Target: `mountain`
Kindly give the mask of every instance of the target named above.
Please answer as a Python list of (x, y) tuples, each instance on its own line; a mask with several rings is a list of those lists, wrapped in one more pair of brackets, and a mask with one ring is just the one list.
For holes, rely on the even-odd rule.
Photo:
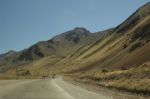
[(145, 5), (141, 7), (128, 18), (121, 24), (117, 27), (115, 32), (120, 33), (124, 33), (130, 30), (131, 29), (138, 23), (146, 17), (149, 16), (150, 12), (150, 4), (149, 3), (145, 4)]
[[(92, 33), (86, 29), (78, 27), (74, 29), (60, 34), (54, 37), (47, 41), (41, 41), (26, 49), (17, 53), (16, 55), (11, 55), (7, 58), (7, 62), (6, 64), (6, 59), (5, 59), (0, 62), (0, 66), (2, 64), (8, 65), (7, 64), (15, 64), (14, 66), (18, 65), (19, 66), (22, 64), (29, 63), (47, 57), (56, 57), (60, 59), (62, 61), (56, 62), (57, 66), (56, 67), (65, 63), (67, 67), (63, 69), (69, 71), (75, 71), (71, 68), (74, 68), (76, 72), (76, 70), (80, 70), (81, 68), (85, 68), (94, 69), (98, 70), (102, 68), (112, 69), (116, 69), (120, 68), (125, 67), (129, 68), (133, 66), (139, 65), (149, 60), (149, 55), (150, 54), (143, 50), (148, 50), (149, 48), (148, 44), (149, 44), (150, 35), (149, 31), (150, 17), (150, 3), (147, 3), (136, 11), (128, 18), (122, 23), (118, 26), (114, 28), (103, 31), (98, 32), (96, 33)], [(141, 52), (142, 56), (138, 59), (135, 56), (139, 55)], [(137, 49), (142, 50), (138, 52), (136, 51), (138, 51)], [(70, 64), (73, 64), (77, 66), (75, 66), (71, 65), (71, 67)], [(82, 62), (79, 61), (82, 60)], [(77, 61), (78, 65), (76, 63)], [(88, 63), (88, 65), (85, 64)]]
[(91, 33), (91, 32), (84, 28), (83, 28), (78, 27), (74, 29), (60, 34), (54, 37), (47, 41), (41, 41), (28, 48), (7, 57), (7, 59), (4, 59), (0, 61), (0, 71), (5, 72), (3, 71), (7, 71), (8, 69), (20, 66), (25, 67), (21, 65), (23, 65), (31, 63), (34, 61), (47, 57), (52, 57), (57, 59), (61, 59), (69, 55), (79, 49), (83, 47), (89, 46), (91, 44), (100, 38), (104, 36), (108, 32), (112, 30), (112, 29), (107, 30), (95, 33)]
[[(150, 40), (150, 27), (149, 29), (150, 23), (150, 3), (148, 3), (146, 4), (137, 10), (137, 11), (121, 24), (115, 28), (114, 27), (113, 31), (104, 36), (102, 39), (100, 39), (92, 45), (91, 46), (88, 50), (81, 52), (83, 54), (79, 56), (81, 57), (77, 57), (72, 63), (79, 60), (83, 60), (86, 62), (83, 62), (84, 65), (80, 66), (81, 64), (75, 68), (73, 67), (71, 67), (71, 70), (74, 68), (75, 70), (79, 68), (79, 70), (87, 70), (89, 67), (89, 70), (94, 69), (98, 70), (102, 68), (111, 69), (118, 69), (124, 67), (129, 68), (135, 66), (140, 65), (145, 62), (149, 61), (150, 57), (150, 53), (147, 51), (150, 50), (149, 42)], [(87, 61), (88, 65), (85, 65), (85, 64)], [(137, 56), (141, 55), (140, 56), (140, 57)], [(82, 67), (83, 69), (80, 68)]]
[(76, 77), (79, 80), (86, 79), (94, 81), (102, 86), (116, 88), (134, 92), (139, 92), (150, 93), (149, 82), (150, 64), (149, 66), (150, 58), (150, 2), (149, 2), (141, 7), (122, 23), (116, 27), (102, 31), (94, 33), (92, 33), (86, 29), (78, 27), (72, 30), (59, 34), (47, 41), (41, 41), (26, 49), (22, 51), (16, 53), (0, 60), (0, 72), (9, 75), (16, 75), (16, 69), (23, 70), (29, 70), (33, 76), (37, 75), (41, 76), (49, 74), (53, 74), (55, 73), (69, 75)]
[[(38, 43), (23, 51), (22, 52), (20, 56), (19, 55), (18, 60), (32, 60), (30, 61), (34, 60), (51, 55), (59, 56), (60, 57), (64, 57), (72, 51), (77, 49), (79, 47), (90, 44), (91, 43), (96, 39), (100, 37), (95, 36), (96, 34), (89, 33), (91, 32), (89, 31), (84, 28), (78, 28), (80, 27), (76, 28), (72, 30), (62, 33), (59, 35), (58, 35), (47, 41), (43, 41), (39, 42)], [(104, 35), (100, 33), (99, 35)]]
[(55, 42), (62, 43), (66, 41), (68, 42), (68, 41), (72, 42), (77, 43), (81, 40), (83, 39), (81, 38), (84, 38), (90, 35), (91, 34), (90, 31), (89, 31), (84, 28), (78, 28), (80, 27), (75, 28), (75, 29), (61, 34), (56, 36), (49, 41)]
[(12, 55), (16, 53), (17, 52), (12, 50), (10, 51), (9, 51), (5, 53), (0, 55), (0, 60), (6, 57), (10, 57), (8, 56)]
[(64, 74), (72, 76), (76, 79), (76, 81), (88, 82), (88, 84), (91, 80), (92, 84), (94, 82), (98, 85), (110, 88), (114, 88), (117, 89), (136, 93), (141, 94), (148, 94), (149, 96), (150, 90), (150, 81), (149, 79), (150, 71), (150, 20), (150, 2), (141, 7), (122, 23), (111, 31), (109, 32), (101, 38), (97, 40), (88, 46), (79, 49), (74, 53), (57, 62), (51, 70), (58, 72), (64, 73)]
[[(139, 65), (149, 60), (149, 53), (147, 53), (150, 35), (149, 31), (150, 9), (150, 3), (147, 3), (136, 11), (128, 18), (122, 23), (118, 26), (114, 28), (103, 31), (98, 32), (96, 33), (92, 33), (86, 29), (78, 27), (74, 29), (60, 34), (54, 37), (47, 41), (41, 41), (26, 49), (17, 53), (15, 54), (17, 55), (11, 55), (5, 59), (1, 60), (0, 63), (1, 68), (3, 68), (10, 67), (10, 64), (15, 66), (13, 67), (20, 66), (34, 62), (47, 57), (54, 57), (56, 58), (58, 62), (54, 63), (58, 66), (53, 66), (54, 68), (57, 67), (62, 67), (59, 70), (63, 69), (63, 71), (70, 71), (70, 72), (74, 71), (87, 70), (87, 69), (92, 70), (98, 70), (103, 68), (112, 69), (118, 69), (124, 67), (129, 68), (134, 66)], [(140, 54), (141, 52), (141, 57), (137, 58), (136, 56)], [(62, 64), (66, 64), (65, 66), (61, 66)], [(137, 48), (138, 49), (142, 50), (138, 52)], [(8, 68), (4, 70), (8, 71), (6, 70), (10, 68)], [(6, 66), (2, 65), (5, 64)]]

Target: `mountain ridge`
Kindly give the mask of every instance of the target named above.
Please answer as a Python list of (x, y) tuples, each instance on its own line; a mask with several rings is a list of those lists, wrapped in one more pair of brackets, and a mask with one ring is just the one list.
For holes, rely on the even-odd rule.
[(0, 54), (0, 59), (2, 59), (11, 55), (16, 53), (16, 51), (12, 50), (9, 51), (5, 53)]
[[(25, 69), (26, 68), (32, 71), (37, 71), (37, 72), (49, 70), (50, 72), (63, 73), (78, 73), (95, 71), (96, 72), (105, 69), (112, 70), (118, 70), (122, 68), (129, 69), (140, 65), (150, 60), (150, 53), (147, 52), (150, 50), (149, 44), (150, 34), (149, 30), (150, 22), (150, 3), (147, 3), (134, 12), (132, 15), (119, 25), (116, 27), (95, 33), (91, 33), (88, 29), (78, 27), (72, 30), (65, 32), (54, 37), (47, 41), (41, 41), (26, 49), (16, 54), (18, 55), (13, 55), (6, 60), (0, 61), (0, 70), (5, 72), (10, 71), (14, 71), (14, 68), (21, 68)], [(140, 57), (137, 56), (140, 55)]]

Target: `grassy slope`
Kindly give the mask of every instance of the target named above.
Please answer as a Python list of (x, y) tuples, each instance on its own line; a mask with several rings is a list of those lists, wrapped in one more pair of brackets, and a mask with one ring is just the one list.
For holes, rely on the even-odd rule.
[(80, 75), (79, 78), (80, 80), (89, 81), (87, 82), (91, 81), (95, 81), (98, 85), (110, 88), (115, 88), (120, 90), (124, 90), (136, 93), (146, 94), (149, 95), (150, 93), (150, 62), (147, 62), (137, 67), (134, 67), (127, 70), (121, 70), (107, 71), (91, 72), (85, 73)]
[[(103, 37), (103, 38), (88, 46), (82, 48), (75, 54), (77, 55), (72, 55), (75, 57), (68, 57), (56, 65), (66, 64), (64, 65), (66, 65), (63, 71), (65, 72), (69, 71), (73, 72), (80, 71), (84, 71), (93, 69), (98, 70), (105, 68), (110, 69), (118, 69), (124, 67), (128, 68), (140, 65), (145, 62), (150, 60), (150, 53), (148, 53), (150, 49), (149, 40), (149, 31), (150, 17), (148, 13), (145, 17), (145, 13), (142, 12), (145, 7), (146, 11), (147, 9), (149, 12), (150, 4), (147, 4), (147, 5), (141, 8), (129, 18), (134, 19), (132, 20), (129, 19), (124, 22), (125, 23), (131, 23), (136, 21), (136, 23), (135, 25), (129, 24), (120, 24), (123, 25), (119, 27), (123, 27), (119, 30), (118, 27), (111, 33), (109, 33)], [(127, 30), (125, 33), (119, 33), (125, 26)], [(137, 21), (136, 17), (140, 17), (138, 19)]]

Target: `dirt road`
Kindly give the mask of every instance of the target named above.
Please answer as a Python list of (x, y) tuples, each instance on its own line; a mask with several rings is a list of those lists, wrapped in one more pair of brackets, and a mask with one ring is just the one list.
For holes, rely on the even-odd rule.
[(84, 89), (74, 85), (66, 82), (60, 78), (58, 79), (48, 79), (30, 80), (1, 80), (0, 83), (0, 99), (112, 99), (112, 97), (105, 96), (101, 94), (95, 93)]

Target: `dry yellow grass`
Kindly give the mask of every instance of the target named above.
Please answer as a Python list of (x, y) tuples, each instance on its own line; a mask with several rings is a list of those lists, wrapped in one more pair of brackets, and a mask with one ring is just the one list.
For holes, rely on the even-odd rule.
[(104, 86), (110, 88), (116, 88), (116, 89), (128, 91), (136, 93), (146, 94), (150, 94), (150, 62), (147, 62), (140, 66), (132, 68), (128, 70), (122, 70), (102, 72), (102, 71), (97, 72), (93, 72), (89, 73), (88, 72), (84, 73), (83, 74), (79, 76), (80, 80), (84, 80), (87, 79), (88, 81), (88, 79), (95, 82), (99, 85)]

